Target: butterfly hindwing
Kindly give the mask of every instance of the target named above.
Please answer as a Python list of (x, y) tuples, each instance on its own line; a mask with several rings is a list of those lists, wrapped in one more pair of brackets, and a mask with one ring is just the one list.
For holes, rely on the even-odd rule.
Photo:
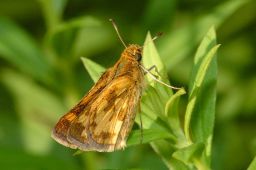
[[(99, 96), (86, 108), (85, 107), (84, 113), (77, 117), (77, 118), (72, 124), (69, 130), (68, 140), (77, 145), (80, 149), (85, 150), (92, 150), (111, 151), (118, 147), (124, 147), (117, 145), (117, 141), (125, 145), (126, 129), (124, 132), (124, 128), (135, 121), (132, 120), (128, 122), (127, 120), (135, 116), (136, 110), (136, 105), (139, 99), (140, 93), (136, 93), (139, 87), (128, 77), (120, 77), (113, 80)], [(91, 114), (83, 114), (87, 112)], [(122, 132), (124, 134), (119, 134)]]
[(89, 103), (93, 101), (94, 97), (95, 99), (110, 81), (111, 82), (114, 76), (112, 69), (114, 68), (110, 68), (105, 72), (103, 74), (100, 78), (98, 82), (96, 83), (88, 93), (88, 94), (83, 97), (78, 104), (74, 107), (67, 113), (63, 116), (61, 117), (57, 124), (56, 124), (54, 130), (53, 128), (52, 136), (55, 140), (64, 145), (72, 148), (76, 148), (76, 146), (71, 143), (67, 140), (67, 133), (72, 123), (79, 115), (83, 114), (86, 107), (88, 107)]

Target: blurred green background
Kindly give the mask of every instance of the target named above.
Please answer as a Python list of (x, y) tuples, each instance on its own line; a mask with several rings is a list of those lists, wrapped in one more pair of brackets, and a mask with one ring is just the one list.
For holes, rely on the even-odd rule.
[[(58, 144), (50, 138), (51, 129), (61, 115), (68, 111), (89, 89), (93, 84), (80, 59), (81, 56), (87, 57), (108, 68), (118, 59), (123, 48), (108, 18), (114, 18), (119, 28), (121, 33), (126, 42), (142, 44), (149, 30), (153, 36), (158, 32), (164, 32), (163, 36), (156, 41), (156, 45), (169, 73), (173, 85), (187, 87), (188, 81), (193, 63), (193, 57), (196, 49), (203, 36), (212, 25), (216, 27), (218, 42), (222, 45), (218, 52), (218, 90), (216, 120), (213, 147), (212, 168), (217, 170), (222, 169), (239, 170), (246, 169), (256, 154), (256, 68), (256, 0), (248, 0), (161, 0), (138, 1), (96, 0), (92, 1), (72, 0), (0, 0), (0, 162), (0, 169), (116, 169), (121, 168), (168, 169), (161, 160), (148, 145), (139, 145), (112, 153), (100, 153), (88, 152), (73, 157), (74, 151)], [(185, 97), (183, 103), (185, 108)]]

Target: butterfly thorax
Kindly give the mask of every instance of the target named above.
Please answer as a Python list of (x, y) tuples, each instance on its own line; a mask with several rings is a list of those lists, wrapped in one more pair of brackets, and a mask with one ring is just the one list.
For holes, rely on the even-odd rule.
[(132, 80), (142, 82), (143, 80), (143, 71), (140, 66), (142, 50), (141, 46), (132, 44), (133, 45), (130, 45), (125, 49), (121, 55), (121, 57), (114, 67), (116, 71), (115, 77), (126, 76), (130, 77), (131, 79)]

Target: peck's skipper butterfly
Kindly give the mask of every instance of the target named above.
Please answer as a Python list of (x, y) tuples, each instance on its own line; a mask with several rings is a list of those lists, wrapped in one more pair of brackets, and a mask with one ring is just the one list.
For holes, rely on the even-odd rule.
[(109, 152), (123, 148), (126, 146), (126, 141), (134, 123), (135, 116), (138, 109), (144, 84), (144, 78), (145, 72), (150, 73), (141, 65), (142, 53), (142, 47), (138, 45), (134, 44), (126, 46), (120, 35), (114, 22), (111, 20), (116, 31), (121, 41), (126, 48), (122, 53), (120, 59), (116, 62), (114, 66), (106, 70), (95, 85), (91, 89), (74, 108), (73, 108), (59, 120), (52, 132), (52, 136), (56, 141), (65, 146), (75, 149), (79, 149), (85, 151), (90, 151)]

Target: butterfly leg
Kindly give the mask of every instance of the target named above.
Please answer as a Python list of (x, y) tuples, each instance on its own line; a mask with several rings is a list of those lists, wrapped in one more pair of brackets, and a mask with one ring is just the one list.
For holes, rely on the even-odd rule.
[[(145, 75), (149, 72), (157, 79), (159, 78), (160, 74), (156, 66), (157, 65), (152, 65), (151, 67), (147, 69), (148, 72), (145, 71), (144, 72)], [(155, 72), (159, 75), (156, 75), (152, 73), (151, 73), (151, 69), (152, 71), (154, 68)]]
[(138, 107), (140, 108), (138, 109), (139, 111), (140, 124), (141, 136), (140, 140), (140, 144), (142, 144), (143, 140), (143, 129), (142, 118), (142, 114), (140, 104)]
[(146, 70), (150, 71), (154, 69), (159, 75), (158, 69), (157, 69), (156, 65), (152, 65), (151, 67)]
[[(149, 73), (148, 74), (151, 78), (159, 83), (172, 89), (178, 90), (182, 88), (180, 88), (169, 85), (162, 81), (158, 79), (159, 78), (155, 76), (157, 75), (152, 74), (149, 70), (145, 68), (141, 65), (139, 65), (145, 73), (145, 74)], [(153, 65), (153, 66), (148, 69), (151, 69), (155, 68), (157, 67)]]

